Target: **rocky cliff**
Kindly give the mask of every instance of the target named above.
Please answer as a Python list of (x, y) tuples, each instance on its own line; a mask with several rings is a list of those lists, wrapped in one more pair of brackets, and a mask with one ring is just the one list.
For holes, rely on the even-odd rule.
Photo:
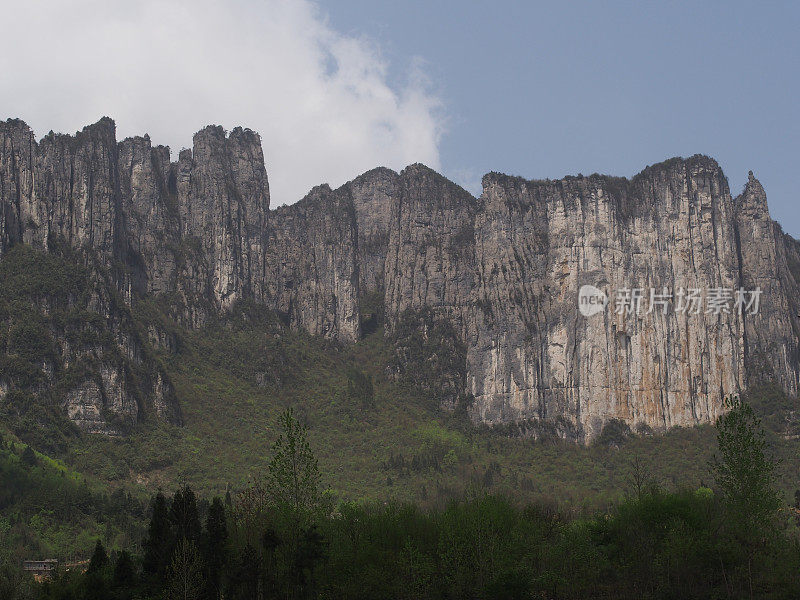
[[(69, 333), (52, 326), (46, 337), (59, 347), (56, 370), (45, 361), (36, 368), (53, 374), (33, 384), (9, 366), (19, 358), (17, 349), (6, 336), (0, 339), (5, 367), (0, 372), (2, 396), (20, 391), (49, 396), (84, 431), (111, 433), (122, 431), (116, 421), (132, 425), (152, 416), (180, 422), (180, 411), (166, 375), (150, 357), (150, 349), (169, 351), (175, 342), (157, 319), (138, 322), (129, 315), (141, 305), (154, 302), (172, 319), (187, 327), (200, 327), (240, 301), (256, 302), (282, 313), (292, 325), (341, 341), (356, 341), (360, 332), (356, 226), (351, 195), (320, 187), (298, 204), (269, 213), (269, 186), (258, 134), (238, 127), (229, 133), (212, 125), (195, 134), (192, 150), (182, 150), (174, 163), (166, 146), (152, 146), (148, 135), (116, 141), (114, 121), (105, 118), (72, 136), (50, 133), (38, 143), (29, 127), (19, 119), (0, 122), (0, 256), (9, 268), (8, 255), (17, 246), (66, 257), (88, 272), (83, 284), (93, 294), (62, 298), (46, 289), (19, 302), (41, 308), (36, 313), (45, 320), (55, 302), (64, 312), (84, 310), (105, 322), (96, 329), (114, 343), (87, 348), (70, 343)], [(88, 356), (92, 357), (85, 377), (58, 376)], [(28, 316), (12, 311), (0, 314), (11, 331)], [(141, 362), (147, 374), (131, 375)]]
[[(172, 319), (187, 327), (200, 327), (241, 301), (272, 308), (287, 325), (348, 344), (362, 336), (362, 304), (381, 298), (386, 334), (396, 351), (386, 373), (409, 379), (447, 409), (464, 404), (475, 422), (494, 424), (514, 423), (531, 435), (546, 430), (576, 441), (591, 441), (611, 419), (621, 419), (633, 427), (659, 429), (714, 420), (720, 412), (722, 397), (768, 378), (796, 396), (799, 385), (800, 246), (770, 218), (763, 189), (752, 175), (742, 194), (733, 199), (721, 168), (710, 158), (671, 159), (628, 179), (596, 175), (535, 182), (490, 172), (478, 199), (426, 166), (412, 165), (399, 173), (378, 167), (335, 190), (319, 185), (297, 204), (270, 210), (268, 182), (260, 140), (251, 130), (208, 127), (195, 134), (192, 150), (182, 150), (173, 163), (168, 147), (152, 146), (148, 136), (116, 141), (114, 122), (106, 118), (73, 136), (50, 134), (38, 142), (23, 121), (0, 122), (0, 258), (22, 246), (72, 257), (91, 273), (90, 284), (118, 302), (73, 298), (72, 308), (92, 302), (92, 311), (108, 321), (114, 343), (89, 352), (97, 359), (84, 380), (67, 377), (58, 394), (68, 415), (85, 430), (111, 431), (108, 414), (136, 422), (148, 414), (180, 420), (168, 382), (149, 357), (150, 348), (168, 351), (174, 343), (156, 319), (126, 339), (120, 328), (130, 310), (154, 302)], [(589, 317), (578, 311), (578, 292), (591, 285), (609, 304)], [(90, 351), (61, 343), (59, 370)], [(20, 376), (3, 370), (0, 385), (5, 395), (22, 386)], [(143, 359), (115, 366), (103, 357), (114, 353)], [(760, 288), (759, 311), (741, 301)], [(17, 351), (7, 335), (3, 355), (11, 361)], [(709, 310), (714, 294), (727, 301), (723, 310)], [(642, 293), (640, 310), (623, 300)], [(68, 335), (51, 326), (56, 345)], [(46, 377), (37, 390), (59, 387)], [(10, 311), (5, 318), (11, 330), (17, 325)]]
[[(709, 157), (697, 156), (687, 159), (673, 159), (648, 168), (630, 180), (596, 175), (535, 182), (493, 173), (483, 179), (483, 193), (477, 200), (437, 174), (416, 164), (399, 174), (370, 172), (351, 183), (360, 227), (375, 241), (365, 262), (372, 274), (382, 262), (384, 275), (361, 280), (383, 290), (388, 331), (409, 368), (394, 360), (391, 373), (427, 373), (408, 349), (429, 353), (426, 365), (448, 364), (449, 377), (427, 377), (440, 383), (430, 393), (448, 407), (470, 396), (469, 410), (475, 422), (494, 424), (514, 423), (533, 435), (545, 430), (576, 441), (592, 440), (611, 419), (620, 419), (633, 427), (656, 430), (714, 420), (722, 409), (722, 398), (761, 378), (776, 381), (792, 395), (798, 392), (798, 274), (795, 243), (770, 219), (762, 187), (752, 176), (743, 194), (734, 199), (719, 165)], [(607, 309), (588, 317), (578, 311), (578, 291), (586, 284), (598, 288), (607, 297)], [(466, 348), (463, 363), (454, 365), (431, 348), (431, 335), (450, 356), (457, 356), (459, 345), (431, 325), (431, 317), (450, 324)], [(623, 301), (627, 296), (641, 295), (639, 312)], [(760, 288), (759, 308), (745, 306)], [(410, 331), (410, 322), (418, 323), (420, 331)], [(395, 196), (384, 194), (388, 181)], [(460, 391), (451, 382), (464, 380)], [(650, 311), (650, 289), (656, 302)]]

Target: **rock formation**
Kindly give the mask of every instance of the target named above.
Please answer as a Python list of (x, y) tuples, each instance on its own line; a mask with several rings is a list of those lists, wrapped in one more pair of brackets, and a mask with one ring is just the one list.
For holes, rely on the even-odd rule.
[[(366, 298), (382, 298), (386, 334), (397, 350), (387, 372), (397, 377), (411, 376), (446, 408), (465, 402), (474, 421), (489, 424), (517, 423), (528, 433), (545, 428), (576, 441), (591, 441), (611, 418), (654, 429), (711, 421), (722, 411), (722, 397), (768, 377), (796, 396), (800, 387), (800, 246), (770, 218), (763, 189), (752, 175), (742, 194), (734, 200), (720, 167), (710, 158), (672, 159), (646, 169), (630, 180), (597, 175), (536, 182), (494, 173), (485, 175), (480, 199), (421, 164), (396, 172), (383, 168), (374, 169), (335, 190), (319, 185), (298, 203), (271, 210), (260, 137), (251, 130), (208, 127), (195, 134), (192, 150), (183, 150), (172, 163), (168, 147), (152, 146), (147, 135), (116, 142), (114, 122), (106, 118), (73, 136), (50, 134), (38, 142), (21, 120), (0, 121), (0, 258), (20, 243), (52, 253), (66, 246), (107, 289), (108, 298), (120, 295), (123, 305), (95, 307), (111, 322), (147, 299), (160, 301), (177, 322), (197, 328), (242, 300), (274, 309), (289, 326), (346, 343), (361, 337), (361, 307)], [(124, 368), (101, 359), (111, 346), (97, 352), (92, 374), (63, 392), (67, 414), (84, 429), (104, 431), (107, 413), (135, 420), (148, 413), (177, 416), (166, 376), (153, 366), (142, 367), (149, 376), (126, 378)], [(115, 344), (120, 354), (144, 357), (138, 364), (148, 366), (147, 347), (170, 348), (170, 336), (150, 322), (143, 341)], [(676, 311), (689, 290), (731, 294), (725, 311)], [(578, 290), (593, 285), (609, 299), (606, 309), (587, 317), (578, 311)], [(641, 311), (616, 309), (620, 290), (642, 290)], [(736, 292), (761, 289), (759, 312), (737, 309)], [(649, 311), (649, 291), (672, 296)], [(0, 390), (14, 390), (14, 379), (0, 372)], [(87, 350), (64, 349), (61, 356), (68, 362)]]
[[(620, 419), (632, 426), (659, 429), (714, 420), (721, 413), (723, 396), (741, 391), (754, 379), (766, 375), (796, 395), (799, 375), (796, 244), (769, 217), (761, 186), (752, 178), (741, 197), (733, 199), (721, 169), (714, 160), (699, 155), (688, 159), (673, 159), (649, 168), (630, 180), (596, 175), (535, 182), (491, 172), (483, 180), (483, 195), (477, 200), (425, 167), (411, 166), (395, 177), (381, 171), (379, 181), (389, 181), (396, 189), (394, 198), (382, 198), (373, 171), (352, 182), (360, 227), (385, 245), (373, 245), (367, 264), (384, 264), (382, 286), (389, 336), (399, 322), (404, 332), (396, 339), (401, 356), (408, 355), (408, 312), (429, 309), (456, 329), (466, 347), (466, 377), (462, 394), (446, 394), (441, 403), (450, 407), (462, 396), (473, 396), (469, 411), (476, 423), (518, 423), (529, 433), (544, 429), (584, 442), (598, 435), (609, 419)], [(597, 286), (611, 302), (603, 312), (586, 318), (578, 310), (578, 292), (582, 285)], [(617, 293), (625, 289), (642, 291), (641, 312), (617, 310)], [(758, 287), (761, 291), (759, 312), (752, 315), (734, 306), (739, 289), (747, 300)], [(701, 305), (695, 310), (676, 310), (692, 290), (698, 290)], [(713, 293), (731, 296), (719, 314), (706, 304)], [(648, 311), (650, 289), (669, 301)], [(424, 333), (431, 330), (429, 313), (415, 313)], [(450, 382), (459, 380), (459, 370), (451, 368)], [(432, 351), (428, 362), (440, 364), (440, 357)], [(404, 371), (394, 363), (392, 373)]]

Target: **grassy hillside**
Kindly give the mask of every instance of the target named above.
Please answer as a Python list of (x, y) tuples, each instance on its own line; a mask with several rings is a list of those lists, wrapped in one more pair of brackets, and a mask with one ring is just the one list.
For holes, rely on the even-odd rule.
[[(42, 553), (71, 554), (90, 537), (100, 535), (114, 548), (123, 537), (136, 538), (139, 499), (161, 487), (168, 492), (185, 483), (207, 497), (241, 489), (251, 479), (264, 474), (279, 414), (290, 404), (310, 429), (310, 439), (328, 488), (338, 500), (414, 500), (423, 506), (440, 505), (473, 489), (505, 494), (521, 502), (544, 501), (575, 512), (600, 510), (621, 498), (637, 476), (671, 487), (695, 489), (710, 480), (707, 464), (716, 444), (713, 426), (673, 430), (662, 436), (634, 436), (623, 427), (608, 427), (599, 444), (586, 448), (555, 440), (532, 441), (473, 426), (462, 413), (442, 411), (431, 393), (389, 377), (386, 368), (395, 356), (379, 322), (371, 322), (365, 339), (349, 347), (287, 330), (275, 316), (254, 306), (240, 305), (223, 319), (197, 331), (184, 330), (167, 318), (166, 299), (136, 303), (130, 318), (143, 341), (154, 326), (172, 340), (170, 351), (150, 348), (147, 352), (166, 370), (175, 387), (185, 422), (182, 427), (144, 422), (126, 436), (111, 438), (81, 434), (60, 414), (54, 393), (10, 393), (0, 400), (0, 430), (18, 446), (0, 452), (0, 489), (13, 490), (0, 506), (0, 527), (17, 528), (19, 542)], [(22, 302), (34, 283), (37, 296), (58, 293), (50, 286), (75, 288), (69, 262), (26, 250), (17, 256), (36, 277), (27, 282), (12, 276), (0, 282), (0, 316), (50, 325), (58, 315), (41, 313)], [(788, 499), (799, 486), (800, 450), (797, 404), (769, 387), (751, 393), (752, 402), (765, 418), (776, 453), (782, 457), (782, 484)], [(131, 523), (110, 525), (108, 519), (128, 493), (132, 493)], [(56, 497), (75, 498), (89, 486), (94, 500), (80, 500), (81, 513), (63, 512)], [(58, 460), (49, 463), (43, 453), (35, 466), (20, 463), (22, 442)], [(11, 361), (11, 341), (28, 339), (5, 332), (0, 337), (5, 349), (4, 365)], [(101, 322), (94, 318), (97, 336), (105, 337)], [(114, 492), (116, 508), (105, 513)], [(40, 368), (32, 357), (24, 365)], [(38, 505), (25, 505), (34, 496)]]
[[(428, 504), (463, 494), (471, 486), (506, 493), (525, 501), (543, 497), (576, 508), (596, 508), (618, 499), (629, 486), (634, 463), (643, 475), (670, 486), (695, 488), (709, 480), (707, 464), (714, 447), (714, 428), (709, 426), (673, 430), (662, 436), (637, 437), (610, 427), (601, 444), (586, 448), (556, 440), (542, 441), (514, 438), (483, 428), (474, 428), (462, 414), (441, 411), (433, 400), (384, 374), (392, 352), (380, 328), (355, 345), (347, 347), (278, 328), (267, 316), (248, 309), (200, 332), (180, 332), (179, 352), (162, 357), (181, 401), (186, 426), (141, 430), (127, 439), (83, 438), (68, 458), (79, 470), (107, 479), (138, 482), (152, 489), (187, 482), (204, 494), (223, 494), (227, 487), (239, 488), (265, 468), (279, 412), (291, 404), (310, 429), (311, 440), (330, 489), (341, 499), (411, 499)], [(798, 468), (797, 440), (773, 439), (784, 460), (787, 493), (799, 485), (791, 478)], [(784, 401), (763, 391), (763, 410)]]
[(120, 488), (113, 490), (106, 482), (82, 475), (59, 461), (34, 451), (28, 446), (19, 442), (6, 431), (0, 434), (0, 561), (25, 557), (57, 557), (66, 562), (83, 559), (96, 539), (102, 539), (114, 547), (123, 547), (137, 542), (141, 538), (146, 502), (142, 497), (134, 496)]

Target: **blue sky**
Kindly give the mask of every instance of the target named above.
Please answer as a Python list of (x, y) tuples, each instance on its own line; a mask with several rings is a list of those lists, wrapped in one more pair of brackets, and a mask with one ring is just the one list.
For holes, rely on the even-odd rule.
[(474, 189), (483, 173), (493, 170), (534, 178), (597, 172), (630, 176), (648, 165), (672, 156), (705, 153), (719, 160), (736, 196), (752, 169), (767, 191), (772, 216), (791, 234), (800, 238), (800, 188), (797, 181), (800, 147), (800, 3), (688, 2), (560, 3), (496, 2), (327, 0), (320, 3), (332, 27), (344, 34), (369, 38), (379, 45), (392, 77), (402, 81), (409, 66), (420, 60), (436, 95), (442, 99), (445, 128), (439, 147), (442, 172)]

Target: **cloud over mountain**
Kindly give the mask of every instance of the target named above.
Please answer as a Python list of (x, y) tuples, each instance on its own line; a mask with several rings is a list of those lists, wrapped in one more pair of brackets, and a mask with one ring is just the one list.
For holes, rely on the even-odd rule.
[(193, 0), (127, 2), (84, 0), (66, 3), (55, 0), (34, 0), (16, 5), (4, 31), (5, 52), (0, 55), (0, 101), (5, 117), (23, 117), (40, 136), (51, 129), (70, 133), (106, 114), (117, 120), (118, 138), (148, 132), (155, 143), (170, 144), (175, 160), (178, 149), (191, 146), (191, 134), (210, 122), (230, 129), (239, 124), (260, 132), (270, 179), (273, 205), (295, 202), (317, 183), (339, 184), (378, 164), (398, 169), (417, 160), (439, 168), (438, 140), (442, 128), (441, 104), (416, 64), (411, 65), (402, 84), (389, 79), (388, 67), (376, 42), (335, 31), (315, 4), (306, 0), (267, 0), (262, 2)]

